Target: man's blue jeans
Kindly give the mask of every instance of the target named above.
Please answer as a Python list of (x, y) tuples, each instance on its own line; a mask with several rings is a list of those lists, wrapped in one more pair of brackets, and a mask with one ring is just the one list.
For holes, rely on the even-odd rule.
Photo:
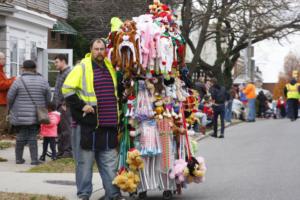
[(231, 122), (232, 118), (232, 106), (233, 100), (229, 100), (226, 105), (225, 108), (225, 119), (227, 122)]
[(85, 196), (90, 197), (92, 193), (93, 189), (92, 185), (93, 165), (95, 159), (100, 174), (105, 192), (105, 199), (111, 199), (121, 194), (119, 188), (113, 185), (112, 186), (112, 182), (115, 177), (117, 172), (118, 156), (116, 149), (108, 149), (104, 151), (100, 151), (92, 152), (94, 151), (83, 150), (80, 146), (80, 127), (78, 124), (77, 127), (72, 129), (72, 144), (73, 154), (75, 162), (76, 168), (76, 173), (77, 197), (83, 197)]
[(254, 98), (252, 99), (248, 99), (248, 106), (249, 110), (248, 117), (248, 121), (254, 121), (256, 117), (256, 109), (255, 105), (256, 99)]

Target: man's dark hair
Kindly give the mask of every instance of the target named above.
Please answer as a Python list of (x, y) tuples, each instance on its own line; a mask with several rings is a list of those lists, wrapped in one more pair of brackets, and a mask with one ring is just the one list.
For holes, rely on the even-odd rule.
[(66, 55), (64, 54), (57, 54), (59, 55), (55, 56), (55, 60), (58, 59), (61, 61), (65, 61), (66, 65), (68, 63), (68, 59)]
[(25, 60), (23, 63), (23, 68), (30, 69), (36, 69), (36, 63), (34, 61), (30, 60)]
[(95, 42), (102, 42), (106, 48), (106, 41), (104, 39), (100, 38), (96, 38), (94, 39), (90, 42), (90, 50), (92, 50), (92, 48)]

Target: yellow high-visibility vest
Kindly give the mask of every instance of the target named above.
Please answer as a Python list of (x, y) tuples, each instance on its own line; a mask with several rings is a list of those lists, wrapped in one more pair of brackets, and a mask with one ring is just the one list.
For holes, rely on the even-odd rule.
[(288, 92), (287, 93), (287, 98), (290, 99), (299, 99), (300, 95), (298, 90), (299, 84), (297, 83), (293, 85), (289, 84), (287, 84), (286, 87)]
[[(72, 71), (68, 74), (62, 87), (62, 93), (64, 96), (66, 98), (74, 94), (75, 94), (88, 105), (95, 106), (97, 106), (97, 100), (96, 95), (94, 89), (94, 75), (92, 65), (92, 61), (91, 54), (89, 53), (87, 54), (86, 54), (85, 58), (81, 60), (81, 62), (74, 67)], [(106, 59), (105, 57), (104, 62), (112, 78), (114, 86), (114, 92), (117, 100), (118, 100), (117, 87), (117, 77), (116, 72), (111, 63), (107, 58)], [(118, 104), (117, 102), (118, 118), (118, 122), (119, 120), (119, 114), (120, 116)]]

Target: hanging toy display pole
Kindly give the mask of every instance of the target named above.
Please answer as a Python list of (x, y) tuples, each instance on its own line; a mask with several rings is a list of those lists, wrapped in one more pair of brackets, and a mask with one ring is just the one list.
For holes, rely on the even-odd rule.
[(189, 137), (187, 133), (186, 119), (184, 113), (182, 105), (182, 101), (180, 104), (180, 107), (182, 115), (183, 122), (183, 126), (185, 130), (186, 144), (188, 156), (188, 160), (191, 160), (192, 155), (191, 152), (190, 148)]
[[(121, 139), (120, 152), (119, 161), (119, 165), (118, 169), (120, 169), (128, 167), (126, 162), (128, 149), (130, 148), (130, 143), (128, 127), (128, 118), (126, 117), (125, 116), (123, 120), (124, 126), (124, 132)], [(126, 113), (128, 108), (127, 109), (127, 104), (124, 104), (123, 107), (123, 113)]]

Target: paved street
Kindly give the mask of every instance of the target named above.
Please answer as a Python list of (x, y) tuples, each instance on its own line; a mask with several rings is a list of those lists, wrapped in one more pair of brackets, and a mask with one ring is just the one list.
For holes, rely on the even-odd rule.
[[(286, 119), (282, 120), (269, 120), (259, 121), (255, 123), (244, 123), (227, 129), (225, 134), (225, 139), (208, 138), (200, 141), (199, 146), (200, 155), (203, 155), (206, 159), (208, 169), (206, 182), (200, 185), (193, 184), (188, 189), (184, 191), (182, 196), (173, 198), (174, 199), (214, 200), (300, 200), (300, 155), (300, 120), (293, 123)], [(156, 192), (148, 195), (153, 199), (161, 199), (161, 194)]]
[[(208, 137), (200, 141), (199, 146), (200, 155), (205, 156), (208, 169), (205, 183), (198, 185), (194, 184), (190, 185), (188, 189), (183, 191), (183, 196), (174, 196), (173, 200), (184, 200), (188, 199), (195, 200), (300, 200), (300, 152), (299, 148), (300, 138), (300, 120), (293, 122), (285, 119), (283, 120), (265, 120), (254, 123), (244, 123), (230, 127), (225, 132), (225, 140)], [(3, 156), (9, 158), (8, 163), (4, 163), (0, 165), (1, 172), (0, 191), (17, 192), (46, 193), (61, 196), (65, 196), (69, 199), (76, 199), (74, 185), (64, 186), (52, 184), (47, 184), (44, 180), (66, 180), (70, 181), (74, 180), (74, 174), (37, 174), (17, 173), (17, 172), (26, 170), (27, 166), (23, 169), (15, 168), (8, 170), (10, 166), (15, 166), (13, 163), (13, 149), (9, 154), (2, 151)], [(93, 195), (92, 199), (97, 199), (103, 195), (103, 190), (96, 190), (102, 187), (97, 173), (94, 179), (96, 191)], [(153, 192), (148, 194), (150, 200), (162, 200), (162, 192)], [(27, 151), (25, 151), (25, 157), (29, 160)], [(17, 186), (15, 180), (19, 180)], [(47, 190), (41, 189), (47, 187)], [(16, 172), (12, 173), (7, 171)]]

